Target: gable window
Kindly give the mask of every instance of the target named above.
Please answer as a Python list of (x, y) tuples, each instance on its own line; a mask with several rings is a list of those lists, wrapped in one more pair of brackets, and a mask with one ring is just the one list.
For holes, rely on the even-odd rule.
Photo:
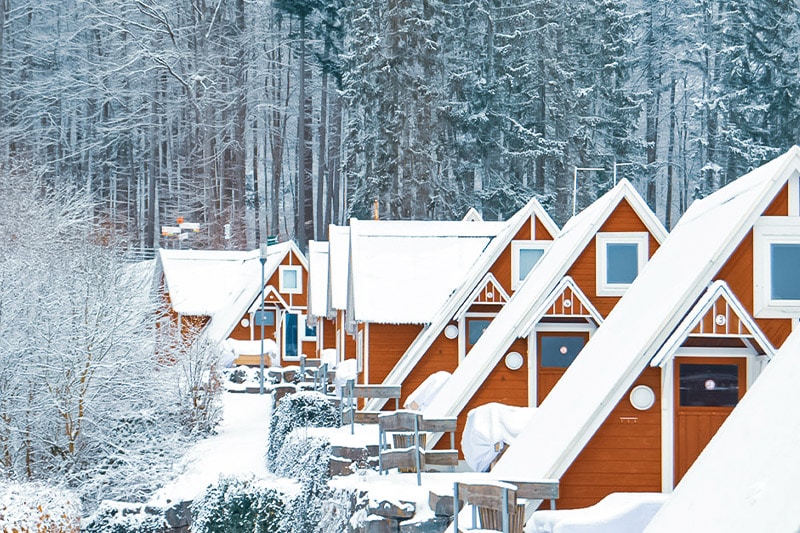
[(302, 293), (302, 266), (279, 266), (279, 276), (280, 292), (290, 294)]
[(755, 316), (759, 318), (775, 318), (800, 316), (800, 221), (795, 217), (764, 217), (754, 226), (754, 306)]
[(544, 254), (550, 243), (546, 241), (512, 241), (512, 289), (515, 290), (519, 287), (530, 272)]
[(598, 296), (621, 296), (635, 279), (646, 263), (648, 258), (649, 236), (646, 232), (598, 233), (596, 237), (596, 260), (597, 292)]

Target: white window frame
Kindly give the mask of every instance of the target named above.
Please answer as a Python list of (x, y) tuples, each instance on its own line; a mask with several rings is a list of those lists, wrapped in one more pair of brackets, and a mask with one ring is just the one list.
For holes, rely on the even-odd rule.
[(759, 318), (793, 318), (800, 317), (800, 300), (772, 299), (771, 292), (771, 262), (770, 245), (775, 244), (795, 244), (800, 245), (800, 217), (761, 217), (754, 227), (753, 232), (753, 261), (754, 317)]
[[(283, 265), (279, 267), (279, 285), (281, 293), (290, 294), (300, 294), (303, 292), (302, 285), (302, 266), (292, 265)], [(285, 286), (285, 272), (293, 271), (296, 273), (297, 287), (293, 288)]]
[(607, 283), (607, 244), (637, 244), (638, 269), (637, 276), (641, 273), (649, 258), (649, 232), (604, 232), (596, 234), (596, 292), (598, 296), (622, 296), (631, 284), (627, 283)]
[(525, 250), (542, 250), (545, 254), (551, 243), (550, 241), (526, 240), (519, 240), (511, 242), (511, 255), (512, 259), (511, 264), (511, 287), (513, 291), (523, 284), (524, 279), (520, 279), (520, 251)]
[[(301, 318), (301, 322), (302, 328), (299, 332), (302, 341), (309, 342), (317, 342), (317, 335), (311, 336), (306, 335), (306, 331), (308, 319), (308, 315), (302, 313)], [(319, 321), (317, 325), (319, 327)]]

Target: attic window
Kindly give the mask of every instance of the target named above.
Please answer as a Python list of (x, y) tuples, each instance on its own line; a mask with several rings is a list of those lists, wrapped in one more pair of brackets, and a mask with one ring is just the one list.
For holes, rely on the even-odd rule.
[(756, 318), (784, 318), (800, 316), (800, 276), (796, 273), (800, 272), (800, 220), (793, 217), (763, 217), (754, 227), (754, 259), (753, 263), (754, 285), (754, 309)]
[(598, 233), (596, 237), (597, 261), (596, 259), (597, 291), (598, 296), (622, 296), (627, 289), (634, 281), (648, 260), (648, 232), (618, 232), (616, 233)]
[(279, 276), (280, 292), (288, 294), (296, 294), (302, 292), (301, 282), (302, 278), (302, 267), (298, 266), (281, 266), (279, 269)]
[(546, 241), (512, 241), (512, 290), (516, 290), (522, 283), (526, 277), (543, 255), (550, 243)]

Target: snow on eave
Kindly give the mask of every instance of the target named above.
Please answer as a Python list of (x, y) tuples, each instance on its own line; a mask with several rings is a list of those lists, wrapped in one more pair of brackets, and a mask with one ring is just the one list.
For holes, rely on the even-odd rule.
[(462, 220), (465, 221), (475, 221), (479, 222), (483, 221), (483, 217), (474, 207), (470, 207), (465, 215)]
[(312, 241), (309, 241), (309, 256), (308, 260), (309, 264), (308, 283), (308, 315), (315, 317), (329, 317), (328, 310), (328, 287), (329, 243), (325, 241)]
[(750, 331), (753, 336), (753, 340), (759, 344), (769, 360), (774, 354), (775, 350), (760, 328), (732, 291), (726, 282), (722, 280), (716, 280), (708, 288), (675, 330), (670, 338), (663, 344), (650, 363), (652, 367), (663, 366), (668, 362), (690, 333), (698, 321), (711, 307), (721, 295), (734, 310), (740, 320)]
[(722, 201), (714, 206), (706, 202), (699, 207), (704, 211), (697, 217), (689, 210), (690, 219), (682, 224), (678, 224), (644, 269), (543, 402), (536, 417), (518, 440), (519, 446), (512, 445), (496, 466), (498, 474), (512, 472), (530, 477), (560, 477), (566, 470), (675, 328), (789, 178), (800, 170), (800, 151), (795, 147), (782, 157), (779, 165), (769, 163), (744, 177), (750, 186), (735, 195), (717, 195)]
[(684, 531), (724, 531), (730, 533), (742, 533), (754, 531), (797, 531), (800, 520), (800, 507), (796, 505), (800, 492), (797, 482), (800, 471), (796, 457), (796, 446), (800, 439), (800, 405), (797, 394), (793, 392), (800, 377), (800, 331), (795, 330), (787, 339), (680, 481), (673, 492), (645, 529), (645, 533)]
[(490, 323), (476, 344), (456, 369), (444, 390), (434, 401), (429, 408), (431, 416), (457, 416), (487, 377), (513, 341), (526, 333), (523, 329), (566, 274), (569, 268), (583, 252), (608, 218), (624, 198), (635, 209), (647, 208), (636, 191), (626, 180), (621, 180), (617, 185), (586, 208), (568, 222), (511, 298)]
[[(420, 332), (383, 381), (384, 384), (401, 384), (417, 364), (459, 308), (472, 292), (473, 288), (502, 254), (525, 223), (530, 221), (531, 216), (536, 216), (552, 235), (554, 240), (558, 237), (560, 229), (534, 196), (528, 203), (508, 220), (507, 227), (490, 243), (489, 247), (473, 266), (465, 280), (451, 295), (436, 314), (431, 322)], [(373, 399), (368, 402), (368, 409), (381, 409), (387, 400), (383, 399)]]

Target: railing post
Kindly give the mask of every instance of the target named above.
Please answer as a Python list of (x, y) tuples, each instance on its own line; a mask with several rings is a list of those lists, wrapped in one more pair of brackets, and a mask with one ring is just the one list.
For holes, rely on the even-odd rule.
[(509, 520), (508, 497), (508, 488), (503, 488), (502, 495), (502, 523), (503, 533), (509, 533)]
[(420, 456), (421, 454), (419, 442), (419, 421), (420, 415), (416, 413), (414, 415), (414, 435), (415, 457), (415, 463), (417, 475), (417, 482), (418, 486), (421, 486), (421, 463)]
[(459, 532), (458, 525), (459, 503), (459, 491), (458, 482), (454, 482), (454, 499), (453, 503), (454, 513), (453, 522), (454, 528), (454, 532), (457, 533)]

